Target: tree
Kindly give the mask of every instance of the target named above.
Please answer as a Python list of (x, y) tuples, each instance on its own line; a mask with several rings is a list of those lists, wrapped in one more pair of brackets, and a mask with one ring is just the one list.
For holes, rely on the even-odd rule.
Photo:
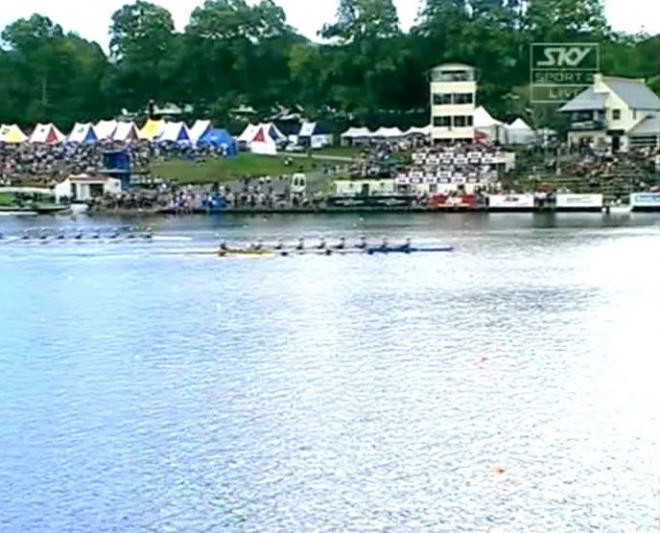
[(65, 126), (82, 117), (92, 117), (102, 112), (104, 103), (101, 93), (101, 81), (107, 68), (107, 60), (99, 46), (84, 40), (74, 34), (64, 34), (61, 27), (46, 17), (34, 15), (28, 19), (20, 19), (6, 27), (1, 36), (10, 47), (10, 51), (4, 53), (3, 64), (12, 66), (3, 84), (13, 108), (22, 109), (23, 117), (12, 117), (19, 122), (31, 122), (57, 120)]
[(603, 0), (525, 0), (524, 19), (525, 28), (531, 39), (537, 42), (561, 42), (587, 38), (596, 39), (602, 39), (611, 35), (611, 31), (607, 22), (604, 12)]
[(287, 24), (284, 11), (270, 0), (264, 0), (252, 7), (243, 0), (208, 0), (192, 12), (190, 22), (185, 31), (188, 39), (189, 51), (197, 60), (190, 63), (191, 78), (198, 87), (201, 99), (208, 104), (213, 103), (215, 109), (227, 109), (225, 94), (243, 94), (253, 107), (268, 108), (274, 104), (291, 97), (289, 63), (289, 52), (294, 44), (303, 41)]
[(110, 31), (110, 58), (116, 66), (113, 72), (113, 84), (117, 90), (117, 98), (133, 109), (141, 108), (151, 99), (165, 103), (171, 94), (172, 68), (170, 60), (174, 51), (174, 24), (170, 12), (161, 7), (143, 0), (139, 0), (133, 4), (126, 4), (112, 15)]
[[(54, 21), (39, 15), (13, 22), (3, 30), (0, 51), (0, 123), (17, 122), (29, 125), (39, 121), (56, 121), (63, 129), (75, 120), (93, 120), (117, 113), (120, 109), (143, 110), (150, 98), (159, 103), (193, 104), (196, 115), (212, 116), (218, 123), (231, 120), (233, 110), (242, 105), (254, 107), (263, 119), (277, 106), (303, 106), (308, 116), (358, 121), (372, 126), (422, 124), (428, 120), (428, 84), (425, 75), (429, 68), (445, 62), (467, 63), (479, 69), (478, 101), (498, 116), (526, 110), (529, 93), (529, 44), (534, 42), (563, 41), (599, 42), (601, 46), (601, 71), (605, 74), (645, 78), (650, 87), (659, 90), (657, 52), (660, 46), (660, 36), (614, 34), (607, 26), (600, 0), (425, 0), (417, 22), (408, 34), (401, 31), (393, 0), (340, 0), (336, 19), (322, 27), (321, 34), (330, 41), (324, 44), (311, 43), (289, 27), (283, 10), (272, 0), (207, 0), (193, 12), (184, 33), (175, 32), (170, 12), (144, 0), (138, 0), (114, 12), (110, 27), (110, 54), (107, 58), (98, 45), (64, 32)], [(517, 110), (510, 95), (519, 95)]]
[(364, 39), (388, 39), (400, 34), (400, 24), (396, 8), (391, 0), (340, 0), (335, 22), (324, 26), (320, 34), (326, 39), (335, 38), (344, 43), (357, 42)]

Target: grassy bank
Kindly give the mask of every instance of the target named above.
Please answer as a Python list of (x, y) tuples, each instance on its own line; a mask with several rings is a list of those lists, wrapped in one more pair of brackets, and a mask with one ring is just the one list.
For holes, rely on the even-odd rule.
[(300, 171), (308, 172), (323, 163), (319, 160), (306, 158), (294, 158), (291, 165), (285, 165), (286, 155), (278, 156), (269, 156), (249, 154), (242, 154), (234, 158), (216, 159), (196, 162), (181, 160), (171, 160), (153, 164), (151, 170), (153, 176), (164, 180), (182, 183), (204, 183), (234, 181), (247, 177), (274, 176), (289, 174)]
[(15, 205), (15, 198), (13, 194), (0, 193), (0, 207), (3, 206), (10, 206)]

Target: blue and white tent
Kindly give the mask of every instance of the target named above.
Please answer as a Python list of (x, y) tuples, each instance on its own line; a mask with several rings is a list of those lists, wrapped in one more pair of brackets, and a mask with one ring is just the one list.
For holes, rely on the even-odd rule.
[(225, 151), (225, 155), (229, 156), (233, 156), (237, 155), (238, 151), (236, 140), (224, 129), (209, 129), (205, 134), (201, 136), (197, 142), (197, 146), (204, 147), (211, 146), (217, 148), (223, 148)]
[(167, 122), (161, 135), (155, 138), (156, 142), (164, 142), (187, 143), (191, 142), (189, 131), (185, 123), (181, 122)]
[(212, 129), (211, 122), (210, 120), (196, 120), (192, 127), (189, 130), (189, 134), (191, 142), (195, 144), (208, 132)]
[(322, 129), (322, 127), (316, 122), (303, 122), (299, 131), (297, 140), (298, 144), (308, 147), (315, 148), (322, 148), (332, 144), (332, 135)]
[(98, 140), (93, 127), (92, 123), (76, 123), (67, 138), (67, 142), (72, 143), (89, 144), (96, 143)]

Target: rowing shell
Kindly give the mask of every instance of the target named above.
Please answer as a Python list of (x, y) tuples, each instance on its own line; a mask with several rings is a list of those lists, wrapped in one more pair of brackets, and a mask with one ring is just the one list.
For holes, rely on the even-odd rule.
[(370, 255), (377, 254), (404, 253), (408, 254), (413, 253), (431, 252), (436, 253), (453, 251), (453, 247), (448, 245), (446, 246), (423, 248), (414, 247), (408, 248), (380, 248), (358, 249), (317, 249), (295, 250), (230, 250), (222, 252), (215, 250), (206, 250), (192, 251), (184, 252), (188, 255), (205, 255), (216, 256), (221, 258), (240, 257), (250, 258), (283, 256), (306, 255), (321, 255), (326, 256), (335, 255), (358, 254), (366, 254)]
[(430, 252), (434, 253), (443, 252), (449, 252), (453, 251), (453, 247), (449, 245), (444, 246), (423, 248), (415, 247), (404, 247), (384, 248), (380, 247), (374, 248), (369, 248), (367, 251), (368, 254), (373, 254), (380, 253), (384, 254), (395, 253), (415, 253)]

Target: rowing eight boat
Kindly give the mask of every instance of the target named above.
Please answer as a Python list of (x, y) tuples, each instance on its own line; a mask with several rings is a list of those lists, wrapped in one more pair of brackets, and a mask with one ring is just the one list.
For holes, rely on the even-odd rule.
[(280, 256), (303, 255), (334, 255), (357, 254), (366, 254), (370, 255), (377, 254), (403, 253), (407, 254), (414, 253), (431, 253), (450, 252), (454, 250), (453, 246), (447, 245), (442, 246), (430, 247), (382, 247), (362, 249), (356, 248), (295, 249), (291, 250), (265, 249), (261, 250), (241, 249), (232, 249), (221, 251), (207, 251), (198, 253), (205, 255), (216, 255), (220, 257), (267, 257)]

